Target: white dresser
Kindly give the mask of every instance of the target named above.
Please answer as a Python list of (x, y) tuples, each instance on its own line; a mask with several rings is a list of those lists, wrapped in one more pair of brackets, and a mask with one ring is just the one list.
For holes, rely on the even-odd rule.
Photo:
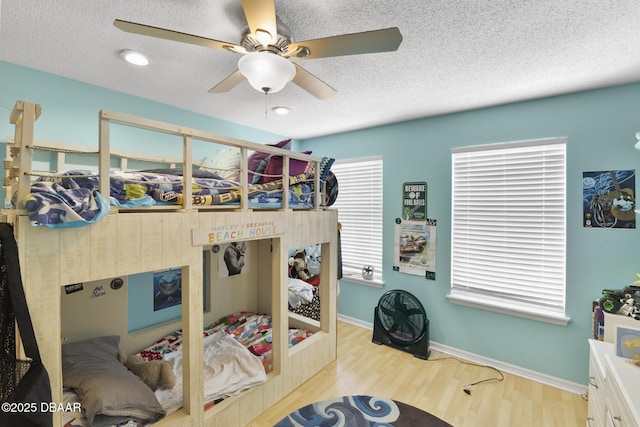
[(589, 377), (589, 394), (587, 427), (640, 427), (640, 368), (630, 365), (627, 360), (616, 356), (613, 343), (589, 340), (590, 350)]

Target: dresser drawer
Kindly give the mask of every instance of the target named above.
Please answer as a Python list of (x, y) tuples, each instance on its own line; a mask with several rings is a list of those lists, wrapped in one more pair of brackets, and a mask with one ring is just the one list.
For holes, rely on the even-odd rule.
[(639, 427), (633, 420), (625, 404), (617, 399), (615, 395), (609, 395), (606, 403), (605, 426), (610, 427)]
[(605, 413), (603, 412), (605, 409), (605, 404), (604, 400), (600, 401), (599, 402), (598, 398), (590, 393), (589, 395), (588, 408), (587, 423), (587, 427), (605, 427)]
[(640, 427), (640, 369), (630, 364), (629, 360), (617, 356), (613, 343), (589, 340), (590, 351), (589, 360), (589, 398), (587, 426), (592, 427), (600, 426), (613, 427)]
[(603, 393), (605, 386), (606, 370), (606, 366), (605, 361), (603, 355), (598, 354), (592, 346), (590, 351), (589, 370), (589, 391), (590, 395), (593, 392)]
[(605, 427), (606, 386), (606, 363), (604, 358), (603, 349), (608, 346), (598, 341), (590, 341), (590, 345), (588, 391), (588, 412), (587, 427)]
[[(620, 386), (619, 376), (619, 372), (613, 372), (611, 364), (607, 364), (606, 377), (612, 379), (607, 381), (606, 404), (607, 407), (605, 417), (607, 426), (618, 427), (640, 427), (638, 420), (634, 415), (634, 410), (628, 405), (633, 405), (637, 396), (634, 394), (628, 395), (628, 391), (623, 391)], [(640, 375), (640, 371), (635, 374)]]

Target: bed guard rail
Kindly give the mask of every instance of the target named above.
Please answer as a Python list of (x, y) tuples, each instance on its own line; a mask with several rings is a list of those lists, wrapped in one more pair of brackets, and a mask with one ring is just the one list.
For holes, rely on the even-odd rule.
[[(248, 155), (250, 151), (282, 156), (282, 209), (289, 209), (289, 186), (290, 182), (289, 163), (293, 158), (311, 163), (314, 171), (319, 171), (321, 158), (266, 145), (251, 142), (141, 117), (107, 110), (99, 110), (99, 138), (97, 150), (84, 147), (38, 142), (34, 141), (34, 126), (42, 110), (41, 105), (23, 101), (17, 101), (11, 113), (10, 123), (15, 125), (14, 139), (7, 144), (8, 159), (4, 163), (6, 171), (4, 185), (7, 190), (6, 202), (10, 202), (12, 195), (16, 195), (16, 200), (23, 200), (29, 193), (33, 174), (32, 167), (34, 149), (54, 151), (58, 153), (58, 165), (63, 164), (65, 152), (98, 154), (99, 191), (108, 201), (110, 194), (110, 162), (113, 155), (121, 158), (120, 167), (123, 171), (127, 165), (127, 158), (141, 159), (141, 155), (112, 151), (110, 145), (110, 127), (114, 124), (143, 129), (180, 137), (182, 141), (182, 157), (172, 158), (144, 154), (144, 161), (163, 163), (181, 164), (183, 169), (183, 179), (185, 183), (192, 181), (192, 167), (201, 165), (192, 159), (192, 145), (194, 140), (240, 149), (240, 170), (239, 205), (234, 207), (243, 210), (249, 209)], [(318, 210), (323, 206), (323, 189), (319, 173), (314, 173), (313, 178), (314, 199), (313, 209)], [(183, 193), (184, 199), (181, 209), (192, 209), (192, 186), (184, 185)], [(198, 206), (198, 209), (229, 208), (223, 206)]]

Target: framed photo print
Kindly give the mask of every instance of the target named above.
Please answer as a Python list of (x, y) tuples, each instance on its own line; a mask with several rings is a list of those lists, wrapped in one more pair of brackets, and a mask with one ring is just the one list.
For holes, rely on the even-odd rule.
[(640, 361), (640, 320), (639, 323), (639, 328), (633, 328), (626, 326), (617, 326), (616, 331), (615, 341), (616, 355), (625, 358)]

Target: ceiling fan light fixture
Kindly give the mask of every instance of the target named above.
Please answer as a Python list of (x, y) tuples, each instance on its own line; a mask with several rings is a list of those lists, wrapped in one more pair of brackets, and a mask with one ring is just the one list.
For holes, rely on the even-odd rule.
[(149, 60), (146, 56), (139, 52), (127, 49), (125, 49), (120, 51), (120, 56), (126, 61), (132, 64), (139, 66), (145, 66), (149, 64)]
[(273, 53), (267, 52), (253, 52), (245, 55), (239, 60), (238, 65), (239, 70), (247, 79), (252, 87), (259, 91), (266, 93), (274, 93), (283, 89), (285, 85), (291, 81), (295, 75), (296, 71), (295, 66), (285, 58)]

